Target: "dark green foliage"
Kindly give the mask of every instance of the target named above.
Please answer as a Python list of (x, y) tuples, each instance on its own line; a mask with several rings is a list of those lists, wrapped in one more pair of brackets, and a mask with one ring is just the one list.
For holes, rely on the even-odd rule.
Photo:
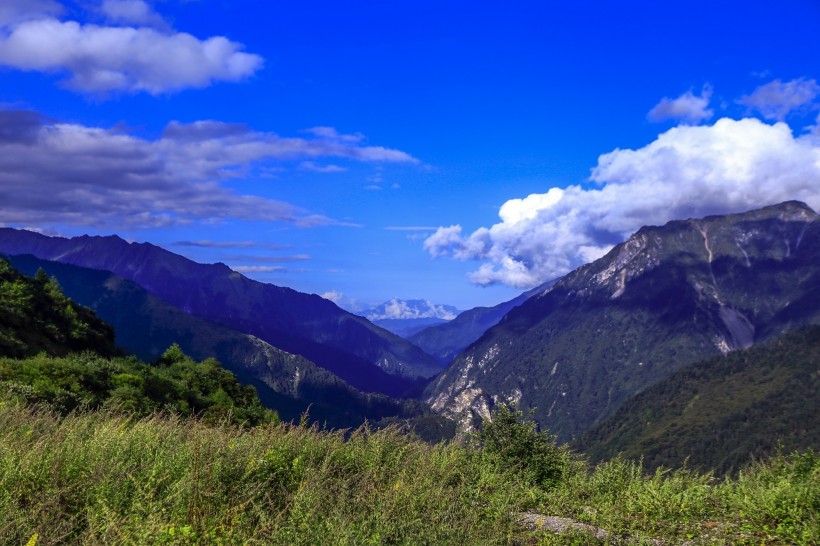
[(5, 391), (31, 404), (42, 404), (62, 414), (81, 409), (109, 408), (138, 416), (144, 416), (157, 411), (200, 416), (206, 423), (227, 422), (251, 426), (277, 420), (276, 414), (261, 406), (254, 388), (240, 384), (233, 374), (223, 369), (216, 360), (211, 359), (198, 363), (183, 354), (178, 346), (174, 344), (155, 365), (146, 364), (132, 357), (108, 359), (89, 352), (61, 357), (49, 357), (44, 354), (19, 360), (7, 358), (0, 359), (0, 391)]
[(63, 295), (60, 285), (55, 278), (49, 278), (42, 269), (38, 270), (33, 279), (23, 276), (4, 259), (0, 259), (0, 356), (22, 357), (44, 352), (53, 355), (64, 355), (72, 351), (88, 349), (101, 354), (112, 355), (116, 352), (113, 330), (96, 316), (90, 309), (78, 305)]
[(688, 466), (721, 474), (735, 472), (754, 458), (761, 458), (772, 454), (780, 448), (788, 451), (811, 448), (820, 451), (820, 429), (817, 425), (817, 412), (820, 407), (820, 326), (809, 326), (767, 343), (690, 365), (630, 400), (612, 417), (587, 433), (576, 445), (595, 460), (607, 459), (619, 452), (630, 459), (642, 458), (647, 468)]
[(506, 469), (523, 476), (528, 483), (549, 488), (559, 483), (569, 463), (570, 457), (568, 450), (557, 445), (554, 436), (540, 431), (534, 421), (526, 419), (522, 411), (512, 406), (502, 404), (495, 409), (491, 419), (484, 420), (478, 438), (485, 456), (501, 469)]

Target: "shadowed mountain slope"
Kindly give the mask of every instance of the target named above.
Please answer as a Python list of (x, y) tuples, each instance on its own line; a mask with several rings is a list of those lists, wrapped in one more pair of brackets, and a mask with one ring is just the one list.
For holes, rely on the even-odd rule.
[(408, 337), (410, 341), (438, 359), (439, 363), (446, 364), (452, 361), (454, 357), (463, 351), (482, 336), (486, 331), (498, 323), (509, 311), (518, 306), (531, 297), (546, 290), (554, 284), (557, 280), (552, 280), (528, 291), (511, 300), (492, 307), (478, 307), (462, 312), (454, 319), (445, 323), (428, 327)]
[(820, 429), (816, 414), (820, 406), (820, 325), (811, 325), (751, 348), (733, 352), (689, 365), (629, 400), (611, 417), (585, 434), (575, 446), (596, 461), (610, 458), (619, 453), (628, 458), (641, 459), (647, 468), (687, 466), (701, 470), (713, 470), (721, 474), (730, 473), (748, 464), (752, 458), (761, 459), (773, 454), (780, 447), (786, 452), (810, 449), (820, 451)]
[(421, 412), (419, 402), (393, 400), (384, 396), (359, 392), (336, 376), (302, 357), (284, 352), (253, 336), (244, 334), (190, 315), (172, 306), (135, 284), (108, 272), (42, 260), (29, 255), (8, 256), (9, 262), (23, 273), (30, 274), (41, 269), (58, 280), (65, 294), (95, 311), (98, 316), (115, 328), (117, 344), (145, 361), (155, 361), (172, 343), (177, 343), (185, 353), (199, 360), (215, 358), (242, 382), (255, 386), (264, 405), (276, 410), (284, 420), (298, 419), (301, 414), (309, 409), (311, 420), (335, 427), (357, 426), (366, 419), (374, 421), (387, 417), (411, 417)]
[(805, 324), (820, 322), (820, 227), (817, 214), (803, 203), (788, 202), (746, 213), (671, 222), (661, 227), (644, 227), (605, 256), (570, 273), (543, 294), (531, 298), (508, 313), (500, 323), (488, 331), (429, 386), (425, 397), (435, 411), (460, 419), (461, 429), (470, 429), (477, 415), (487, 415), (492, 404), (499, 399), (518, 403), (523, 410), (534, 408), (537, 421), (567, 442), (608, 417), (629, 398), (695, 360), (745, 347)]
[[(257, 337), (284, 351), (302, 355), (336, 374), (358, 388), (395, 395), (407, 390), (420, 380), (434, 375), (442, 368), (430, 355), (403, 339), (341, 309), (331, 302), (321, 297), (251, 280), (221, 264), (200, 264), (150, 244), (129, 243), (116, 236), (100, 237), (85, 236), (72, 238), (48, 237), (29, 231), (0, 228), (0, 252), (9, 255), (30, 254), (42, 259), (111, 272), (135, 283), (174, 306), (196, 316)], [(389, 381), (389, 376), (395, 376), (397, 380)]]

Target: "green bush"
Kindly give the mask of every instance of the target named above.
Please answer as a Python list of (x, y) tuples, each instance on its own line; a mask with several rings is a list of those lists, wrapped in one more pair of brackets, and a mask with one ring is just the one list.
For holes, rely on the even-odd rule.
[(562, 478), (570, 463), (570, 454), (566, 447), (558, 446), (555, 441), (555, 436), (540, 431), (534, 421), (525, 419), (523, 412), (512, 406), (501, 404), (493, 412), (491, 418), (483, 421), (478, 437), (484, 456), (499, 468), (509, 470), (522, 476), (528, 483), (548, 488), (555, 486)]

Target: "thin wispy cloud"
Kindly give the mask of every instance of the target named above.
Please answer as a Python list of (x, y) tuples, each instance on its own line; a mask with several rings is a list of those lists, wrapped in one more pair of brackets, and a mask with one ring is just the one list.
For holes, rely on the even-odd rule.
[(235, 265), (230, 267), (231, 269), (239, 273), (260, 273), (283, 272), (287, 271), (287, 268), (283, 266), (260, 265), (248, 266), (239, 266)]
[(390, 231), (412, 231), (410, 232), (419, 231), (435, 231), (437, 228), (433, 226), (388, 226), (383, 229)]
[(316, 163), (312, 161), (305, 161), (299, 164), (300, 169), (312, 172), (323, 173), (338, 173), (347, 171), (348, 169), (344, 167), (336, 165), (331, 164), (325, 165), (321, 165)]
[(176, 92), (188, 88), (204, 88), (218, 81), (236, 82), (248, 78), (262, 68), (263, 60), (259, 55), (244, 52), (241, 44), (220, 35), (202, 39), (187, 33), (171, 30), (149, 5), (139, 0), (105, 0), (98, 9), (111, 22), (127, 25), (101, 25), (57, 18), (67, 11), (57, 2), (38, 0), (30, 1), (4, 0), (0, 13), (0, 65), (19, 70), (68, 75), (62, 82), (68, 89), (103, 96), (111, 92), (146, 92), (153, 95)]
[(287, 222), (302, 227), (325, 225), (356, 225), (309, 212), (289, 203), (231, 190), (222, 185), (225, 180), (252, 176), (255, 167), (272, 162), (297, 161), (312, 158), (343, 158), (351, 161), (417, 163), (413, 157), (402, 151), (365, 145), (348, 140), (281, 137), (272, 133), (254, 131), (245, 126), (208, 120), (185, 124), (171, 121), (160, 138), (149, 140), (116, 130), (52, 121), (36, 112), (0, 109), (0, 171), (3, 177), (0, 195), (6, 222), (20, 224), (44, 222), (61, 222), (78, 225), (150, 227), (231, 219)]
[(257, 246), (256, 242), (248, 241), (218, 241), (203, 240), (199, 241), (179, 241), (172, 243), (175, 246), (205, 248), (245, 248)]
[(657, 122), (668, 120), (681, 121), (688, 124), (697, 124), (712, 118), (714, 114), (713, 110), (708, 108), (712, 93), (711, 87), (707, 85), (703, 89), (700, 95), (696, 95), (690, 90), (676, 98), (665, 97), (655, 106), (651, 109), (647, 116), (650, 121)]
[(601, 156), (590, 178), (598, 187), (587, 188), (575, 185), (508, 201), (499, 209), (500, 222), (488, 228), (482, 227), (467, 236), (460, 225), (441, 227), (424, 241), (424, 247), (433, 257), (446, 256), (461, 260), (476, 260), (483, 263), (469, 276), (472, 282), (481, 285), (501, 283), (517, 287), (530, 287), (568, 272), (582, 264), (598, 258), (643, 225), (660, 225), (670, 220), (743, 211), (787, 200), (802, 200), (816, 209), (820, 208), (820, 141), (811, 135), (796, 137), (785, 123), (768, 124), (753, 118), (738, 120), (724, 118), (709, 126), (678, 126), (662, 134), (653, 142), (639, 149), (619, 149)]
[(285, 263), (311, 260), (311, 256), (308, 254), (294, 254), (292, 255), (284, 255), (280, 256), (266, 255), (233, 255), (224, 257), (225, 261), (238, 262), (242, 262), (242, 261), (258, 263)]
[(801, 78), (785, 82), (775, 80), (756, 88), (751, 94), (741, 97), (737, 102), (758, 113), (766, 119), (782, 121), (793, 111), (805, 108), (812, 104), (820, 93), (820, 87), (815, 80)]

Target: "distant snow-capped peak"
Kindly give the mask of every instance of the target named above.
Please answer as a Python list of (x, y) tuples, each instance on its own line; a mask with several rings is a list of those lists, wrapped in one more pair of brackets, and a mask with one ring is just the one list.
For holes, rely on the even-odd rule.
[(444, 320), (452, 320), (458, 315), (459, 310), (452, 306), (446, 305), (437, 305), (427, 300), (413, 299), (415, 300), (402, 300), (394, 298), (373, 308), (365, 310), (363, 313), (366, 318), (372, 321), (378, 320), (397, 319), (405, 319), (438, 318)]

